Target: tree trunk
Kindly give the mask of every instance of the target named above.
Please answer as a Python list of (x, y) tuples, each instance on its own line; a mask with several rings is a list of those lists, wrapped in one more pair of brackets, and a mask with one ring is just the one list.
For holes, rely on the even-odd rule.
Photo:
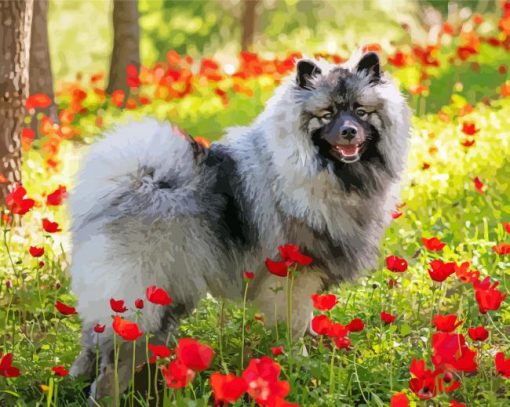
[(257, 12), (257, 7), (261, 0), (244, 0), (244, 6), (241, 18), (242, 34), (241, 43), (241, 47), (243, 51), (247, 51), (252, 47), (254, 40), (254, 36), (255, 36), (258, 17)]
[(114, 0), (113, 13), (113, 27), (114, 33), (112, 53), (107, 91), (110, 95), (113, 91), (120, 89), (124, 91), (127, 98), (129, 90), (127, 83), (127, 69), (128, 65), (134, 65), (138, 71), (140, 64), (139, 39), (138, 4), (138, 0)]
[[(54, 122), (58, 120), (57, 113), (57, 109), (54, 100), (54, 94), (50, 55), (49, 51), (48, 38), (47, 16), (48, 10), (48, 0), (35, 0), (33, 6), (33, 11), (30, 52), (29, 75), (29, 95), (42, 93), (49, 96), (53, 102), (51, 106), (45, 109), (39, 109), (39, 111), (49, 116)], [(37, 130), (37, 121), (35, 117), (32, 117), (32, 129)]]
[(33, 0), (19, 0), (15, 1), (0, 1), (0, 177), (0, 205), (4, 205), (8, 184), (21, 181), (21, 134), (25, 112), (25, 102), (29, 91), (28, 74), (28, 69), (30, 45), (30, 38), (33, 4)]

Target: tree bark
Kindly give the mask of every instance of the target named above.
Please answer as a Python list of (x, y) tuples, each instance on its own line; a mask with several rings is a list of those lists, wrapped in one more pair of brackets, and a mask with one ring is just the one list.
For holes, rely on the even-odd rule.
[[(33, 13), (31, 35), (29, 72), (29, 95), (42, 93), (47, 95), (52, 99), (52, 104), (49, 108), (39, 110), (50, 117), (54, 122), (58, 119), (57, 114), (57, 110), (54, 99), (53, 79), (52, 74), (50, 53), (49, 51), (47, 17), (48, 11), (48, 0), (35, 0), (33, 6)], [(36, 118), (32, 116), (32, 127), (36, 131), (37, 123)]]
[(114, 91), (120, 89), (124, 91), (127, 98), (129, 90), (127, 83), (127, 65), (134, 65), (139, 70), (140, 63), (139, 40), (140, 36), (139, 31), (139, 25), (138, 0), (114, 0), (113, 11), (113, 28), (114, 32), (113, 45), (108, 84), (107, 93), (110, 94)]
[(249, 50), (253, 44), (258, 20), (257, 7), (261, 0), (244, 0), (244, 5), (242, 14), (241, 19), (242, 32), (241, 45), (242, 50), (245, 51)]
[(33, 0), (20, 0), (16, 1), (0, 1), (0, 177), (0, 204), (4, 205), (8, 184), (21, 181), (21, 134), (25, 113), (25, 103), (29, 90), (28, 75), (31, 25), (33, 8)]

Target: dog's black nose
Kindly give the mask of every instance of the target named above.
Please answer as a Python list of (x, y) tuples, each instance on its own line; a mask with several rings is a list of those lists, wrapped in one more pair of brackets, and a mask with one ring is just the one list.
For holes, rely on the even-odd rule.
[(342, 126), (340, 130), (340, 132), (341, 136), (349, 141), (351, 141), (356, 136), (357, 132), (356, 128), (352, 126)]

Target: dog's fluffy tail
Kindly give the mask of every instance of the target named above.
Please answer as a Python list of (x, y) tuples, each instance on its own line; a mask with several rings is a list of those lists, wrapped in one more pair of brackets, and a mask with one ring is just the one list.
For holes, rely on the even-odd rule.
[(200, 169), (196, 158), (204, 152), (199, 145), (190, 138), (168, 124), (151, 119), (147, 119), (141, 122), (133, 122), (119, 127), (110, 132), (107, 137), (93, 145), (84, 160), (77, 176), (75, 189), (70, 198), (74, 232), (87, 225), (99, 220), (103, 223), (127, 216), (145, 217), (149, 220), (160, 217), (173, 217), (183, 213), (192, 216), (200, 197), (200, 177), (196, 176)]

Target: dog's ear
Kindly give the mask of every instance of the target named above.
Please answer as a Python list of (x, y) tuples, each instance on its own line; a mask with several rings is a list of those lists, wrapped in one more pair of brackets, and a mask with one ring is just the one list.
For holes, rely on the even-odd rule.
[(369, 52), (364, 54), (359, 62), (356, 68), (356, 72), (364, 72), (364, 74), (370, 77), (370, 82), (375, 83), (379, 81), (381, 76), (380, 60), (377, 54), (373, 52)]
[(311, 80), (314, 76), (318, 76), (322, 73), (321, 69), (311, 60), (300, 60), (297, 64), (297, 70), (296, 79), (298, 86), (304, 89), (313, 89), (312, 81)]

